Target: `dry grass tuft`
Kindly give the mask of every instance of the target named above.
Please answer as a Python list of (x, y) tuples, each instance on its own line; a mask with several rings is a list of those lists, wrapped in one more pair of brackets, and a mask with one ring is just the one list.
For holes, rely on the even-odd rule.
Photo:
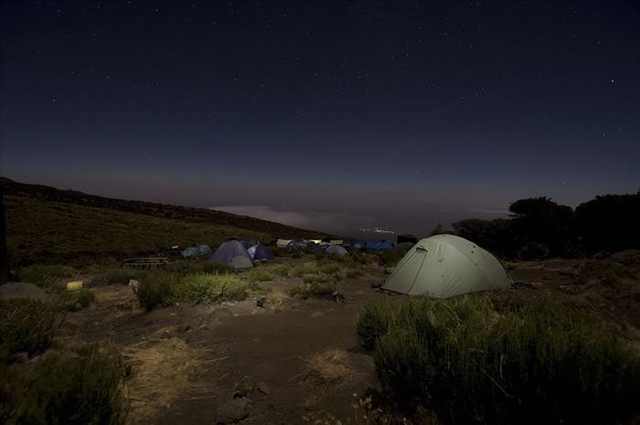
[(132, 378), (129, 383), (129, 392), (131, 404), (131, 423), (146, 423), (159, 412), (167, 408), (175, 401), (189, 391), (191, 387), (190, 379), (193, 374), (205, 366), (204, 352), (189, 346), (182, 339), (175, 338), (163, 339), (130, 347), (125, 351), (133, 366)]
[(316, 353), (306, 360), (309, 368), (309, 375), (317, 377), (326, 382), (340, 382), (352, 376), (353, 370), (349, 356), (346, 351), (337, 349), (333, 349), (322, 352)]

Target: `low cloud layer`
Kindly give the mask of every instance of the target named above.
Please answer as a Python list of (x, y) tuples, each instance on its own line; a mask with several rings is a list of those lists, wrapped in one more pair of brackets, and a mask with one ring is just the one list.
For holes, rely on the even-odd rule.
[(362, 227), (368, 227), (376, 224), (376, 218), (371, 216), (353, 215), (339, 213), (316, 211), (288, 210), (277, 209), (269, 206), (261, 205), (228, 205), (211, 207), (214, 209), (240, 215), (244, 215), (280, 223), (297, 227), (327, 232), (347, 235), (352, 234)]

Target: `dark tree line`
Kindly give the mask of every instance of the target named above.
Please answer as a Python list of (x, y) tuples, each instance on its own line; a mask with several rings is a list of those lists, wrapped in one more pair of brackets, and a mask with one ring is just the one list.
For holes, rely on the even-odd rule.
[(549, 257), (572, 257), (595, 254), (601, 252), (613, 252), (628, 249), (640, 249), (640, 191), (636, 194), (612, 195), (598, 196), (594, 199), (579, 205), (575, 210), (568, 206), (557, 204), (547, 197), (531, 198), (519, 200), (510, 205), (511, 218), (490, 220), (476, 219), (467, 219), (452, 224), (455, 233), (475, 242), (503, 258), (535, 259)]

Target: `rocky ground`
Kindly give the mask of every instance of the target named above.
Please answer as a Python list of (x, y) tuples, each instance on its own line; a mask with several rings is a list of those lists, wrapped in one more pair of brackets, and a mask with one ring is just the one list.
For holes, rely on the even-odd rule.
[[(261, 284), (269, 293), (243, 301), (209, 305), (173, 305), (147, 313), (140, 309), (130, 287), (115, 285), (93, 288), (97, 301), (87, 309), (68, 314), (61, 334), (66, 341), (111, 341), (119, 347), (133, 365), (128, 387), (131, 424), (279, 424), (312, 423), (365, 423), (354, 420), (354, 405), (367, 390), (377, 385), (372, 359), (358, 348), (355, 325), (361, 307), (371, 300), (393, 296), (375, 289), (385, 278), (383, 267), (370, 265), (362, 276), (341, 283), (342, 298), (302, 300), (288, 296), (288, 290), (302, 281), (298, 278), (282, 278)], [(514, 281), (514, 288), (494, 293), (495, 302), (523, 301), (550, 293), (568, 303), (588, 310), (612, 325), (612, 329), (637, 344), (640, 338), (640, 252), (627, 252), (599, 259), (561, 260), (507, 263), (506, 267)]]

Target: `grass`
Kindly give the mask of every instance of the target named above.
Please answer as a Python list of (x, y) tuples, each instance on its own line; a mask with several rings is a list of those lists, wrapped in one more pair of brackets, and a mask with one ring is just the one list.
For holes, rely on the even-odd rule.
[(43, 288), (52, 289), (61, 289), (64, 281), (74, 278), (78, 275), (78, 271), (72, 267), (61, 265), (33, 265), (21, 268), (18, 272), (18, 277), (20, 281), (32, 283)]
[(27, 197), (9, 196), (7, 200), (8, 208), (8, 244), (11, 251), (13, 264), (73, 262), (75, 264), (94, 263), (96, 258), (132, 256), (159, 252), (173, 245), (188, 246), (201, 243), (216, 246), (229, 237), (263, 240), (272, 239), (270, 234), (229, 225), (201, 220), (173, 219), (106, 208), (91, 207), (77, 204), (39, 200)]
[(252, 268), (247, 274), (246, 272), (246, 277), (249, 281), (254, 282), (265, 282), (274, 280), (274, 275), (270, 271), (258, 268)]
[(170, 273), (159, 271), (148, 272), (141, 280), (136, 294), (141, 306), (148, 311), (160, 306), (178, 302), (199, 303), (209, 303), (245, 299), (249, 294), (251, 287), (250, 283), (235, 274), (222, 274), (196, 273), (183, 275), (176, 273)]
[(74, 290), (66, 291), (62, 293), (62, 302), (65, 310), (75, 312), (87, 307), (95, 301), (95, 295), (90, 289), (86, 288), (81, 288)]
[(337, 284), (332, 276), (317, 274), (304, 275), (304, 283), (303, 283), (292, 288), (288, 291), (290, 296), (304, 299), (311, 298), (324, 298), (332, 296), (337, 290)]
[(141, 279), (136, 295), (140, 304), (146, 311), (150, 311), (159, 306), (168, 304), (171, 301), (175, 285), (179, 282), (180, 274), (155, 271), (144, 274), (146, 275)]
[(236, 275), (229, 274), (223, 275), (208, 274), (203, 273), (184, 276), (174, 289), (174, 297), (176, 301), (200, 303), (205, 303), (246, 299), (249, 292), (249, 284)]
[(302, 277), (305, 275), (314, 274), (319, 272), (319, 267), (317, 262), (313, 261), (309, 262), (305, 262), (297, 265), (292, 268), (289, 274), (294, 277)]
[(44, 352), (51, 345), (55, 333), (61, 323), (61, 316), (58, 309), (53, 305), (39, 301), (24, 299), (16, 299), (12, 300), (0, 300), (0, 364), (11, 362), (17, 353), (24, 352), (31, 356)]
[(441, 422), (453, 424), (489, 423), (494, 424), (527, 424), (550, 423), (579, 424), (588, 423), (611, 424), (620, 422), (639, 412), (636, 395), (640, 389), (640, 360), (635, 352), (603, 329), (589, 317), (549, 300), (529, 304), (499, 313), (485, 296), (468, 296), (446, 300), (419, 299), (397, 304), (376, 304), (366, 307), (359, 319), (358, 330), (361, 346), (375, 349), (374, 356), (378, 377), (386, 393), (405, 405), (426, 405), (433, 409)]
[(144, 272), (136, 270), (118, 269), (104, 271), (92, 277), (89, 281), (89, 287), (96, 287), (118, 284), (122, 284), (124, 285), (128, 284), (129, 280), (137, 280), (144, 275)]
[(12, 397), (0, 406), (0, 414), (8, 425), (27, 424), (33, 425), (60, 424), (72, 425), (91, 424), (119, 425), (125, 422), (127, 408), (124, 393), (124, 382), (128, 372), (127, 368), (121, 357), (114, 348), (96, 345), (83, 346), (72, 352), (53, 352), (46, 355), (32, 367), (25, 370), (13, 370), (9, 372), (6, 388)]
[(290, 273), (290, 267), (286, 264), (276, 264), (272, 266), (267, 267), (274, 275), (284, 277), (288, 277)]

